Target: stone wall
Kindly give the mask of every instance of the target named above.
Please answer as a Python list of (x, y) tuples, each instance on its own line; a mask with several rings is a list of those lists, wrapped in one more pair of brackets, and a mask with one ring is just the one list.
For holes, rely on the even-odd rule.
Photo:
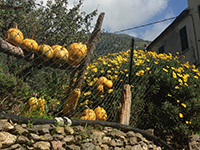
[[(123, 132), (117, 129), (109, 127), (105, 127), (97, 125), (93, 126), (71, 126), (73, 127), (67, 126), (56, 126), (52, 124), (39, 125), (23, 124), (13, 124), (5, 120), (0, 120), (0, 149), (23, 150), (27, 149), (28, 150), (89, 150), (111, 150), (109, 149), (118, 150), (160, 150), (165, 149), (157, 143), (148, 140), (139, 133), (134, 133), (133, 131)], [(198, 146), (199, 140), (199, 136), (194, 136), (190, 138), (193, 141), (190, 146), (192, 149)]]

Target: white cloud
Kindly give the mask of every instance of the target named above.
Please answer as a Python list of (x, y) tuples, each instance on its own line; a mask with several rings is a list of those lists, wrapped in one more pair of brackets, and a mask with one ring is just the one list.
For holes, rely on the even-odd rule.
[[(168, 4), (169, 0), (83, 0), (83, 5), (82, 10), (87, 12), (88, 14), (97, 8), (98, 8), (98, 13), (105, 12), (105, 15), (102, 29), (104, 29), (109, 32), (113, 32), (124, 29), (136, 26), (143, 24), (148, 23), (149, 20), (156, 16), (159, 16), (159, 13), (166, 9)], [(132, 35), (138, 35), (140, 39), (141, 38), (148, 39), (146, 40), (151, 40), (168, 24), (164, 23), (155, 25), (152, 29), (143, 32), (146, 32), (141, 34), (143, 35), (138, 34), (136, 30), (132, 31)], [(74, 3), (78, 2), (80, 0), (69, 0), (69, 6), (72, 7)], [(97, 23), (96, 22), (97, 16), (92, 23), (93, 24)], [(41, 0), (36, 0), (39, 1)], [(47, 0), (42, 0), (45, 1)]]
[(143, 23), (148, 21), (149, 19), (153, 17), (167, 7), (168, 1), (169, 0), (85, 0), (83, 3), (83, 10), (84, 10), (89, 13), (93, 10), (98, 7), (98, 12), (105, 12), (105, 18), (103, 24), (103, 28), (108, 29), (112, 32), (126, 28), (132, 27)]

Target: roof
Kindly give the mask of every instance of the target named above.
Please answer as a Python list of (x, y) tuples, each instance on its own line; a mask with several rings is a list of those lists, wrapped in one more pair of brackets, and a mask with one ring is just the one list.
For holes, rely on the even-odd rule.
[(150, 50), (153, 45), (159, 42), (160, 39), (161, 41), (163, 36), (164, 37), (170, 33), (171, 31), (175, 29), (180, 22), (186, 18), (189, 14), (190, 9), (188, 8), (187, 8), (181, 12), (179, 16), (176, 17), (176, 18), (164, 31), (158, 36), (148, 45), (147, 50)]

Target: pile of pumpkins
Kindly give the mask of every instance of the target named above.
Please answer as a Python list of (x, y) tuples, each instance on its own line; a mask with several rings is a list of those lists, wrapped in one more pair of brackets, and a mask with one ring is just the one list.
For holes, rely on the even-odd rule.
[(7, 31), (5, 36), (5, 40), (10, 43), (17, 46), (22, 46), (26, 50), (32, 52), (36, 51), (36, 54), (41, 58), (46, 61), (51, 59), (54, 62), (58, 64), (62, 64), (67, 62), (70, 65), (74, 66), (78, 65), (81, 61), (86, 55), (87, 53), (87, 46), (81, 42), (71, 44), (66, 50), (65, 45), (56, 45), (50, 46), (46, 44), (38, 45), (38, 44), (34, 39), (33, 41), (34, 33), (33, 36), (30, 38), (28, 38), (24, 39), (23, 33), (18, 29), (16, 21), (15, 24), (15, 28), (11, 28)]
[(83, 120), (91, 120), (106, 121), (107, 119), (107, 114), (104, 108), (103, 108), (99, 106), (93, 110), (91, 109), (87, 106), (86, 105), (86, 109), (84, 111), (81, 115), (80, 119)]
[(46, 103), (44, 98), (43, 96), (39, 98), (37, 98), (37, 93), (33, 93), (33, 96), (30, 98), (29, 99), (26, 105), (25, 104), (25, 109), (22, 111), (25, 111), (21, 113), (23, 114), (26, 113), (28, 117), (29, 115), (29, 117), (33, 114), (31, 113), (38, 111), (36, 112), (40, 112), (37, 114), (41, 116), (45, 111), (45, 103)]

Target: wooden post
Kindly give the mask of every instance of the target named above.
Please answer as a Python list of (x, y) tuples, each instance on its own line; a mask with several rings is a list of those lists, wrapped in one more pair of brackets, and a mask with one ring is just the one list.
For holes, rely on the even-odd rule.
[(121, 105), (122, 103), (120, 118), (120, 123), (122, 124), (129, 125), (130, 116), (131, 106), (131, 88), (129, 84), (125, 84), (124, 86), (122, 100)]

